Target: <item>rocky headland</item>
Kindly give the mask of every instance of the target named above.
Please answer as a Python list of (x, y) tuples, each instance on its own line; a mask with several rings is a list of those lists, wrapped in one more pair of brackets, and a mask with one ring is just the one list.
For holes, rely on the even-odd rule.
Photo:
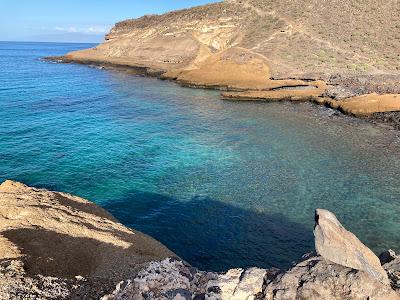
[(68, 194), (33, 188), (14, 181), (5, 181), (0, 186), (0, 299), (100, 299), (105, 300), (138, 299), (197, 299), (239, 299), (400, 299), (400, 257), (390, 250), (383, 253), (378, 257), (351, 233), (345, 229), (331, 212), (321, 209), (316, 210), (314, 231), (316, 253), (306, 254), (288, 270), (250, 268), (246, 270), (239, 268), (220, 273), (201, 271), (187, 263), (154, 239), (134, 230), (126, 228), (103, 209), (84, 199)]
[(221, 2), (172, 12), (161, 15), (150, 15), (117, 23), (106, 36), (104, 43), (93, 48), (69, 53), (62, 57), (49, 58), (61, 62), (73, 62), (125, 69), (138, 73), (176, 81), (181, 85), (226, 90), (221, 99), (232, 100), (275, 101), (279, 100), (310, 101), (338, 109), (345, 113), (362, 117), (375, 118), (399, 124), (400, 99), (398, 95), (400, 91), (400, 6), (398, 1), (392, 0), (383, 3), (371, 0), (362, 1), (346, 0), (337, 0), (321, 2), (316, 0), (271, 0), (228, 0)]

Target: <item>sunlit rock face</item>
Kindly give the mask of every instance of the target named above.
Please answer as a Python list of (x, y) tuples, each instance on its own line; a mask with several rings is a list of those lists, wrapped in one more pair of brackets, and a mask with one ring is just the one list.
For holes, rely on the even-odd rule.
[[(93, 203), (81, 198), (67, 194), (32, 188), (18, 182), (6, 181), (0, 185), (0, 273), (0, 299), (13, 299), (15, 293), (33, 293), (39, 297), (60, 297), (64, 295), (78, 294), (82, 291), (95, 295), (114, 287), (120, 280), (134, 276), (147, 262), (175, 255), (160, 243), (142, 233), (131, 230), (122, 225), (110, 214)], [(53, 283), (57, 287), (52, 290)], [(92, 286), (103, 287), (99, 289)]]
[(267, 273), (266, 269), (252, 268), (245, 270), (239, 268), (229, 270), (225, 273), (204, 272), (196, 269), (179, 260), (171, 259), (167, 259), (160, 262), (154, 262), (140, 272), (134, 280), (122, 282), (118, 285), (112, 294), (103, 297), (103, 300), (132, 299), (212, 299), (250, 300), (262, 295), (264, 280)]
[(236, 268), (219, 273), (199, 270), (179, 258), (157, 241), (139, 232), (126, 228), (103, 209), (84, 199), (67, 194), (32, 188), (18, 182), (6, 181), (0, 185), (0, 299), (91, 299), (114, 300), (182, 300), (200, 299), (217, 300), (295, 299), (399, 299), (399, 257), (391, 250), (380, 255), (380, 260), (351, 233), (344, 229), (333, 213), (320, 209), (316, 210), (315, 242), (318, 255), (308, 254), (298, 263), (288, 270), (253, 268)]
[(151, 263), (147, 268), (142, 270), (135, 279), (123, 282), (118, 285), (112, 294), (104, 296), (103, 300), (131, 299), (220, 299), (224, 300), (245, 299), (338, 299), (400, 299), (400, 294), (396, 292), (398, 281), (398, 258), (393, 251), (381, 255), (381, 259), (386, 263), (384, 266), (390, 276), (389, 280), (377, 257), (350, 232), (344, 228), (333, 213), (322, 209), (316, 209), (315, 240), (316, 248), (319, 255), (311, 254), (304, 255), (302, 260), (286, 272), (275, 269), (267, 269), (251, 268), (246, 270), (240, 269), (232, 269), (224, 273), (202, 272), (181, 261), (168, 259), (160, 262)]
[(315, 215), (316, 222), (314, 230), (315, 240), (315, 246), (317, 253), (326, 259), (340, 265), (367, 272), (369, 274), (375, 279), (384, 283), (388, 283), (387, 275), (385, 271), (382, 267), (379, 258), (368, 248), (353, 234), (345, 229), (333, 213), (322, 209), (317, 209)]
[[(307, 101), (316, 97), (342, 99), (368, 94), (374, 96), (367, 99), (353, 99), (352, 103), (321, 102), (330, 106), (355, 115), (369, 115), (400, 110), (399, 100), (392, 98), (399, 93), (400, 62), (396, 50), (400, 48), (399, 35), (400, 19), (396, 17), (400, 12), (400, 7), (396, 1), (388, 1), (385, 5), (371, 0), (365, 2), (334, 0), (321, 6), (317, 0), (301, 1), (234, 0), (221, 2), (157, 15), (149, 15), (117, 23), (106, 36), (106, 41), (94, 48), (68, 53), (61, 60), (87, 63), (108, 64), (141, 68), (145, 73), (167, 79), (175, 80), (184, 85), (237, 91), (250, 90), (262, 91), (264, 93), (233, 95), (236, 100), (246, 98), (267, 100), (276, 99)], [(309, 80), (321, 80), (329, 85), (320, 91), (293, 91), (289, 88), (276, 94), (274, 89), (297, 86), (313, 87)], [(373, 93), (386, 96), (381, 98)]]
[(384, 284), (373, 278), (366, 272), (353, 269), (332, 262), (320, 256), (316, 256), (299, 263), (291, 269), (275, 278), (272, 282), (267, 285), (264, 293), (265, 299), (330, 299), (377, 299), (400, 299), (400, 295), (393, 290), (390, 285)]
[[(96, 53), (106, 57), (124, 59), (131, 62), (156, 65), (169, 70), (184, 67), (195, 68), (208, 57), (230, 48), (236, 48), (261, 55), (271, 67), (273, 77), (291, 77), (302, 74), (355, 73), (372, 74), (379, 70), (383, 72), (399, 72), (400, 64), (393, 51), (400, 46), (395, 38), (398, 33), (399, 20), (394, 13), (400, 10), (399, 5), (394, 2), (388, 2), (383, 5), (370, 0), (361, 4), (355, 1), (331, 1), (322, 7), (317, 0), (307, 1), (283, 1), (244, 0), (240, 1), (226, 1), (158, 15), (148, 15), (137, 19), (127, 20), (117, 23), (106, 37), (106, 42), (98, 47), (96, 51), (75, 53), (78, 56), (85, 53), (96, 58)], [(353, 53), (357, 48), (357, 56)]]

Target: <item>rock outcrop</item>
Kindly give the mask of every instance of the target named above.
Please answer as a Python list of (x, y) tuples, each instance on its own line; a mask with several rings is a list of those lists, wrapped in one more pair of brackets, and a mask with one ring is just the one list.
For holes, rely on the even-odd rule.
[(394, 251), (392, 250), (388, 250), (390, 251), (386, 251), (380, 255), (380, 258), (384, 257), (387, 259), (383, 261), (383, 266), (387, 273), (389, 277), (391, 284), (394, 289), (400, 293), (400, 256), (396, 255)]
[[(327, 97), (342, 101), (332, 106), (357, 116), (370, 116), (375, 113), (384, 113), (400, 110), (400, 100), (387, 97), (373, 97), (377, 102), (354, 98), (348, 103), (343, 99), (373, 93), (390, 95), (399, 94), (400, 62), (398, 54), (400, 47), (400, 6), (398, 1), (387, 1), (383, 4), (374, 0), (356, 1), (333, 0), (322, 3), (316, 0), (227, 0), (221, 2), (163, 14), (147, 16), (117, 23), (106, 37), (106, 41), (94, 48), (69, 53), (57, 60), (71, 62), (129, 67), (160, 78), (174, 80), (184, 85), (246, 92), (237, 94), (231, 93), (223, 95), (224, 99), (273, 101), (284, 100), (308, 101), (318, 97)], [(318, 79), (327, 83), (326, 89), (313, 92), (310, 82)], [(294, 89), (303, 87), (310, 89), (301, 91)], [(315, 101), (320, 104), (327, 101)]]
[[(156, 15), (146, 16), (117, 23), (106, 37), (105, 43), (91, 50), (84, 50), (69, 54), (71, 58), (75, 58), (123, 61), (127, 64), (143, 66), (168, 71), (183, 70), (182, 76), (186, 76), (188, 70), (200, 70), (207, 65), (211, 67), (217, 61), (223, 60), (227, 49), (253, 56), (269, 66), (268, 70), (273, 78), (303, 78), (331, 74), (398, 74), (400, 66), (396, 51), (400, 46), (398, 39), (400, 22), (398, 16), (400, 12), (400, 7), (397, 1), (388, 1), (383, 4), (370, 0), (365, 0), (362, 4), (355, 1), (332, 0), (322, 6), (318, 0), (269, 0), (229, 0), (217, 3)], [(248, 60), (244, 59), (235, 63), (247, 64)]]
[(333, 213), (323, 209), (317, 209), (315, 213), (315, 226), (314, 230), (315, 240), (315, 247), (318, 254), (331, 262), (357, 270), (365, 271), (375, 279), (384, 283), (388, 283), (387, 275), (385, 271), (382, 267), (379, 258), (368, 248), (353, 234), (345, 229)]
[[(86, 200), (67, 194), (32, 188), (17, 182), (6, 181), (0, 185), (0, 268), (3, 272), (0, 278), (0, 299), (7, 299), (21, 287), (30, 286), (29, 292), (36, 293), (40, 296), (44, 296), (38, 287), (53, 281), (57, 278), (60, 286), (57, 290), (75, 285), (82, 288), (72, 289), (76, 295), (80, 293), (79, 289), (92, 290), (102, 293), (113, 288), (119, 281), (129, 277), (135, 276), (145, 263), (175, 255), (160, 243), (150, 237), (127, 228), (121, 224), (105, 210)], [(102, 289), (96, 289), (100, 285)]]
[(335, 100), (329, 102), (330, 106), (333, 108), (339, 109), (345, 113), (357, 116), (369, 116), (375, 113), (383, 113), (387, 112), (398, 111), (400, 100), (400, 94), (389, 94), (379, 95), (375, 93), (354, 97), (349, 98), (344, 100), (335, 101)]
[(317, 254), (306, 255), (288, 271), (255, 268), (243, 269), (239, 268), (220, 273), (202, 271), (189, 265), (155, 240), (141, 233), (124, 227), (103, 209), (84, 199), (67, 194), (32, 188), (17, 182), (7, 181), (0, 185), (0, 299), (91, 299), (114, 300), (193, 300), (320, 299), (389, 299), (400, 299), (400, 257), (390, 250), (380, 255), (382, 266), (376, 256), (351, 233), (345, 230), (333, 214), (325, 210), (316, 210), (315, 234)]
[(339, 300), (368, 299), (372, 300), (389, 299), (400, 299), (400, 294), (396, 293), (390, 286), (382, 283), (372, 278), (368, 273), (343, 266), (332, 262), (321, 256), (316, 256), (299, 263), (288, 271), (280, 275), (267, 285), (265, 292), (265, 299), (275, 299), (284, 300), (299, 299), (318, 300), (322, 299), (327, 300)]
[(322, 98), (327, 87), (326, 83), (322, 81), (312, 81), (314, 82), (309, 82), (305, 85), (300, 82), (296, 83), (299, 85), (288, 86), (275, 88), (268, 90), (251, 91), (233, 92), (223, 92), (221, 95), (222, 99), (227, 100), (232, 100), (267, 101), (316, 101), (320, 98)]
[(267, 270), (256, 268), (251, 268), (247, 270), (239, 269), (232, 269), (225, 273), (221, 274), (210, 272), (203, 272), (196, 269), (179, 260), (173, 259), (167, 259), (160, 262), (156, 262), (150, 263), (148, 267), (142, 270), (135, 279), (119, 283), (113, 293), (103, 297), (102, 300), (117, 300), (160, 299), (164, 300), (173, 299), (195, 300), (205, 299), (216, 300), (220, 299), (241, 300), (254, 300), (257, 295), (262, 296), (264, 280)]

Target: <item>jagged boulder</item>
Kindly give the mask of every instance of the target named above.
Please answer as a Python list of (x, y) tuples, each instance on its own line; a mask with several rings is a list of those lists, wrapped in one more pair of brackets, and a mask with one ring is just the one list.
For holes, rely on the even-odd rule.
[(391, 249), (390, 249), (381, 253), (378, 258), (379, 258), (381, 265), (387, 264), (388, 263), (396, 259), (397, 257), (395, 251)]
[(245, 271), (242, 269), (230, 269), (227, 273), (220, 275), (214, 280), (210, 281), (207, 285), (209, 290), (218, 290), (221, 292), (214, 296), (218, 298), (219, 296), (221, 299), (240, 300), (254, 300), (256, 295), (262, 292), (262, 288), (267, 270), (263, 269), (255, 268), (251, 268)]
[(256, 268), (252, 268), (245, 270), (239, 268), (230, 270), (222, 274), (200, 271), (180, 260), (172, 259), (166, 259), (159, 262), (152, 262), (145, 268), (133, 279), (119, 283), (112, 294), (104, 296), (101, 300), (148, 300), (152, 299), (165, 300), (171, 299), (178, 300), (188, 300), (192, 299), (199, 300), (253, 300), (262, 295), (262, 291), (264, 280), (267, 270)]
[(381, 262), (383, 262), (383, 266), (387, 273), (392, 287), (397, 291), (400, 292), (400, 256), (396, 255), (396, 254), (393, 250), (389, 250), (384, 252), (380, 255)]
[(368, 273), (350, 268), (334, 263), (320, 256), (316, 256), (299, 263), (288, 271), (279, 275), (273, 280), (267, 284), (264, 294), (266, 300), (290, 300), (297, 299), (318, 300), (322, 299), (327, 300), (359, 300), (363, 299), (376, 300), (391, 300), (400, 299), (399, 294), (394, 291), (391, 287), (371, 277)]
[(315, 226), (314, 230), (316, 251), (319, 255), (312, 257), (305, 257), (304, 260), (286, 272), (282, 273), (271, 279), (267, 278), (263, 294), (265, 299), (269, 300), (310, 299), (339, 300), (367, 299), (371, 300), (390, 299), (400, 299), (400, 295), (395, 290), (400, 278), (400, 260), (392, 251), (388, 251), (380, 256), (381, 260), (388, 262), (384, 265), (389, 274), (391, 282), (390, 286), (387, 274), (381, 265), (379, 258), (353, 234), (345, 229), (333, 213), (322, 209), (317, 209), (315, 215)]
[(361, 270), (366, 272), (373, 278), (383, 283), (388, 284), (389, 282), (387, 275), (380, 262), (379, 258), (367, 247), (352, 233), (346, 230), (338, 220), (334, 214), (324, 209), (317, 209), (315, 213), (315, 226), (314, 230), (315, 240), (315, 246), (317, 253), (326, 259), (337, 264), (357, 270)]

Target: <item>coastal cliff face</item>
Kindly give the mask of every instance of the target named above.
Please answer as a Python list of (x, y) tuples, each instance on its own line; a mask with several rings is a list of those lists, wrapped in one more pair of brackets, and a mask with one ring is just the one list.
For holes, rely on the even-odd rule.
[[(399, 73), (400, 69), (399, 53), (395, 50), (400, 48), (399, 32), (400, 26), (400, 6), (397, 1), (387, 1), (383, 3), (370, 0), (364, 1), (338, 0), (323, 2), (312, 0), (303, 1), (275, 0), (270, 1), (256, 0), (232, 0), (159, 15), (152, 15), (117, 23), (106, 37), (106, 42), (95, 48), (98, 54), (105, 57), (124, 60), (133, 64), (140, 64), (165, 70), (188, 69), (196, 69), (204, 65), (209, 65), (211, 56), (221, 62), (225, 57), (222, 53), (234, 48), (245, 63), (247, 59), (255, 59), (268, 65), (271, 77), (305, 77), (309, 74), (324, 76), (332, 74), (345, 73), (371, 74), (376, 73)], [(94, 55), (93, 50), (79, 52)]]
[[(400, 5), (398, 1), (392, 0), (383, 3), (370, 0), (363, 1), (343, 0), (326, 1), (302, 0), (229, 0), (221, 2), (168, 13), (161, 15), (150, 15), (117, 23), (106, 37), (106, 41), (94, 48), (69, 53), (60, 59), (65, 62), (69, 61), (131, 67), (161, 78), (174, 80), (183, 85), (223, 89), (237, 92), (223, 95), (226, 100), (270, 100), (314, 101), (357, 116), (367, 116), (400, 110), (399, 92), (400, 68)], [(358, 108), (335, 101), (366, 94), (366, 98), (351, 98)], [(384, 94), (382, 99), (373, 93)]]
[(231, 269), (224, 273), (201, 271), (189, 265), (157, 241), (139, 232), (124, 227), (107, 212), (89, 201), (68, 194), (33, 188), (13, 181), (6, 181), (0, 185), (0, 299), (91, 299), (114, 300), (172, 299), (176, 300), (187, 299), (234, 300), (259, 299), (400, 299), (400, 257), (390, 250), (377, 257), (351, 233), (344, 228), (332, 213), (325, 210), (317, 209), (314, 233), (317, 253), (304, 255), (301, 261), (288, 270), (251, 268), (247, 269)]

